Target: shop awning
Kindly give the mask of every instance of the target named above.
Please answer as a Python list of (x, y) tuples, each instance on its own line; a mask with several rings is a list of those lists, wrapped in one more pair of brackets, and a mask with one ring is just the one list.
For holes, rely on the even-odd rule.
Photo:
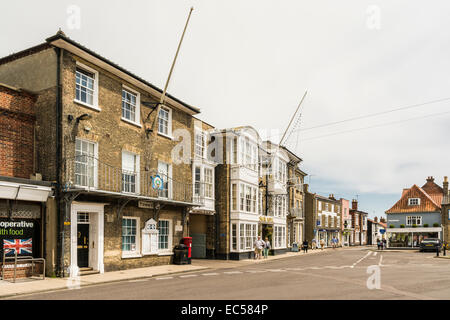
[(52, 187), (41, 186), (29, 184), (24, 184), (12, 182), (0, 181), (0, 199), (20, 200), (27, 201), (32, 201), (45, 202), (48, 198), (52, 192)]
[(418, 227), (416, 228), (390, 228), (386, 229), (386, 233), (426, 233), (441, 232), (443, 228), (439, 227)]

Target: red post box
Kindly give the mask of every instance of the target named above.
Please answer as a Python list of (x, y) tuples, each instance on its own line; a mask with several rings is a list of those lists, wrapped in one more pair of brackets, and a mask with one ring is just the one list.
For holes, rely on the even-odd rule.
[(184, 237), (181, 239), (181, 243), (187, 246), (188, 248), (188, 258), (190, 264), (191, 259), (191, 255), (192, 241), (192, 237)]

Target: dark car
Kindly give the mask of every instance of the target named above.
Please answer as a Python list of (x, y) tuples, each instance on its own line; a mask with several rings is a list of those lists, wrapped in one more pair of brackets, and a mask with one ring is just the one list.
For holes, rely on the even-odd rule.
[(424, 239), (420, 244), (420, 252), (428, 251), (432, 251), (436, 252), (436, 251), (438, 247), (440, 252), (442, 248), (442, 244), (440, 239), (434, 238), (427, 238), (429, 239)]

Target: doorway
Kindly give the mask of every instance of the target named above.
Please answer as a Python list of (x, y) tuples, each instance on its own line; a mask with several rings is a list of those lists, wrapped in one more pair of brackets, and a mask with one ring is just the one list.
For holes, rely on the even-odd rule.
[(82, 268), (86, 268), (89, 267), (89, 224), (83, 223), (84, 224), (78, 223), (77, 230), (78, 230), (77, 239), (77, 257), (78, 267)]

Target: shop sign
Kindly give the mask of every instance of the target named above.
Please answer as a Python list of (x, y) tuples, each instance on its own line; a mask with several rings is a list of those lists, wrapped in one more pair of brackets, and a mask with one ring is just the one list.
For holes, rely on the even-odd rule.
[(153, 203), (154, 202), (148, 201), (138, 201), (138, 207), (141, 208), (152, 209), (154, 208)]
[(0, 249), (1, 259), (3, 259), (3, 252), (7, 256), (15, 256), (16, 252), (18, 256), (29, 256), (33, 254), (33, 243), (38, 244), (39, 242), (35, 235), (35, 228), (38, 228), (38, 224), (34, 221), (30, 220), (18, 220), (0, 219)]
[(262, 217), (259, 217), (260, 222), (273, 223), (273, 218), (261, 216)]

